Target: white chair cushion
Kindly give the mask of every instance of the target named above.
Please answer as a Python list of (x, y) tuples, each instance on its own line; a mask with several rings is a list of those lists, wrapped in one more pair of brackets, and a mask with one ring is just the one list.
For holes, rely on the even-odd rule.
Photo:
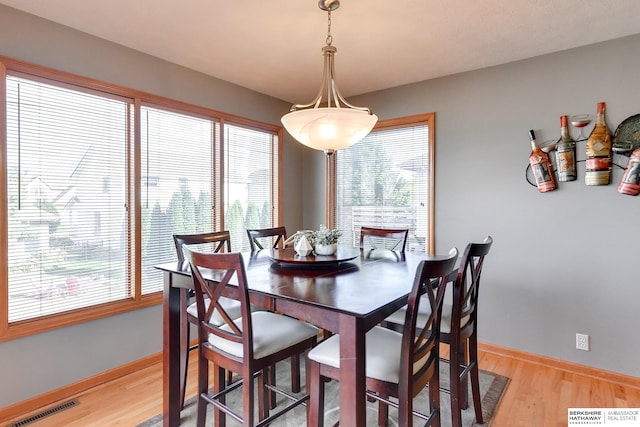
[[(310, 324), (282, 315), (267, 311), (252, 312), (254, 356), (257, 359), (262, 358), (314, 336), (318, 334), (318, 329)], [(232, 342), (214, 335), (210, 334), (209, 339), (210, 344), (219, 349), (240, 358), (243, 358), (243, 348), (241, 343)], [(241, 329), (242, 327), (242, 319), (240, 317), (233, 322)], [(229, 331), (230, 327), (226, 325), (220, 328)]]
[[(227, 312), (231, 319), (238, 319), (241, 315), (241, 309), (240, 302), (236, 300), (224, 297), (220, 297), (219, 301), (222, 306)], [(214, 311), (208, 323), (218, 326), (224, 323), (222, 318), (217, 310)], [(194, 302), (187, 307), (187, 313), (197, 318), (197, 304)], [(263, 307), (252, 306), (249, 308), (253, 311), (264, 311)], [(210, 301), (207, 297), (205, 300), (205, 311), (210, 306)]]
[[(241, 315), (241, 306), (240, 301), (224, 297), (220, 297), (219, 301), (221, 305), (232, 319), (238, 319)], [(212, 313), (210, 320), (209, 318), (209, 323), (218, 326), (224, 323), (224, 322), (217, 309)], [(198, 315), (197, 310), (197, 304), (194, 302), (187, 307), (187, 313), (197, 318)], [(210, 303), (210, 299), (206, 298), (204, 302), (205, 302), (205, 310), (209, 308)]]
[[(441, 332), (446, 333), (450, 333), (451, 327), (452, 305), (448, 303), (443, 303), (441, 325)], [(429, 301), (426, 297), (422, 297), (423, 299), (419, 307), (418, 314), (417, 325), (424, 325), (431, 313)], [(406, 316), (406, 305), (386, 318), (385, 321), (398, 324), (404, 324)], [(466, 316), (461, 319), (461, 327), (465, 326), (469, 320), (469, 316)]]
[[(366, 376), (372, 378), (397, 384), (399, 383), (400, 365), (400, 358), (402, 339), (402, 334), (392, 330), (380, 327), (375, 327), (366, 334)], [(323, 341), (311, 350), (308, 355), (309, 359), (313, 360), (322, 364), (328, 365), (336, 368), (340, 368), (340, 352), (339, 335), (334, 335)], [(420, 368), (426, 359), (424, 358), (414, 364), (414, 373)]]

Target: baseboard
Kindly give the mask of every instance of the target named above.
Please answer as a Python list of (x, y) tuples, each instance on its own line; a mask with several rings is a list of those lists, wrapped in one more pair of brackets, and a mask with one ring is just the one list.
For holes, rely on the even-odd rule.
[(492, 344), (479, 342), (477, 348), (481, 351), (515, 359), (560, 370), (571, 373), (585, 376), (599, 380), (627, 387), (631, 387), (640, 389), (640, 378), (575, 363), (552, 358), (496, 345)]
[(62, 400), (68, 399), (84, 391), (140, 370), (147, 367), (161, 362), (162, 358), (162, 353), (158, 353), (112, 369), (82, 380), (37, 396), (4, 408), (0, 409), (0, 423), (29, 413), (37, 409), (46, 407)]

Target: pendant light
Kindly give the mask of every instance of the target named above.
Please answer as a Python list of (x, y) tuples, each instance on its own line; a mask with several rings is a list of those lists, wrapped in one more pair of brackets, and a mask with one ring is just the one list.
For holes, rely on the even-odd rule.
[(334, 59), (337, 49), (332, 45), (331, 26), (331, 12), (337, 9), (340, 4), (339, 0), (319, 0), (318, 7), (328, 13), (328, 28), (326, 44), (322, 49), (324, 60), (324, 66), (321, 86), (317, 96), (314, 100), (306, 104), (295, 104), (291, 107), (290, 112), (281, 118), (282, 123), (287, 131), (299, 142), (311, 148), (324, 151), (328, 154), (332, 154), (336, 150), (348, 147), (360, 141), (369, 133), (376, 123), (378, 118), (368, 108), (353, 106), (346, 101), (340, 92), (335, 81)]

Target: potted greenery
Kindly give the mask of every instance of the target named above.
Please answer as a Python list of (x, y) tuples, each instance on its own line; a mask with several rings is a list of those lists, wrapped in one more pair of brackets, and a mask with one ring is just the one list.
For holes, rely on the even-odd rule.
[(332, 255), (336, 253), (337, 247), (337, 243), (343, 232), (338, 229), (327, 229), (324, 225), (320, 225), (320, 229), (312, 233), (312, 242), (316, 255)]

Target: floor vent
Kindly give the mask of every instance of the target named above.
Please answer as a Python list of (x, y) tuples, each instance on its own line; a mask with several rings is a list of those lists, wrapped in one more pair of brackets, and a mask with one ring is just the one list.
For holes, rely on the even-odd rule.
[(8, 427), (20, 427), (25, 426), (32, 423), (40, 420), (46, 417), (57, 413), (74, 406), (79, 404), (78, 400), (74, 399), (48, 409), (17, 422), (9, 425)]

